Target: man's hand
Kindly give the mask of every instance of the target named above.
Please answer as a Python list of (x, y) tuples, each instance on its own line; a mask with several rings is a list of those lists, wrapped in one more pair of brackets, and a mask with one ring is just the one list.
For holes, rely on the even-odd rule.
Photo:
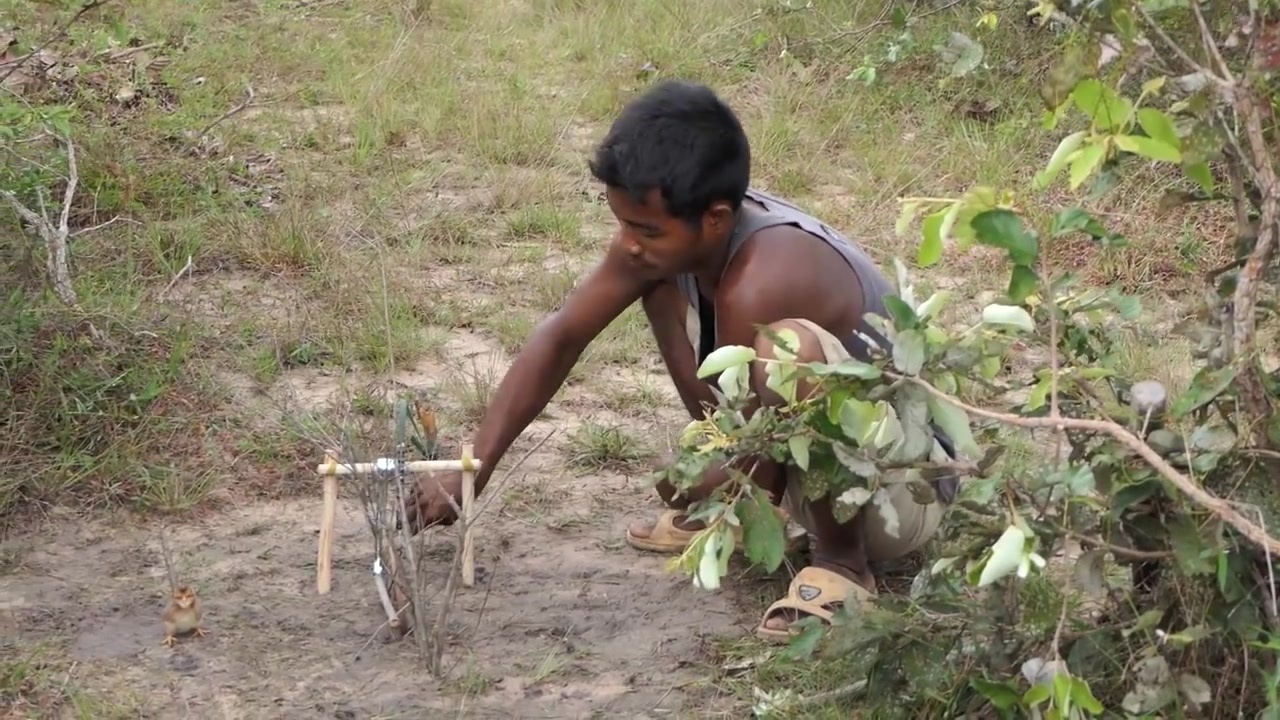
[(461, 495), (462, 475), (460, 471), (429, 473), (420, 475), (417, 484), (411, 488), (405, 501), (405, 513), (411, 535), (433, 525), (452, 525), (457, 519), (457, 513), (454, 509), (454, 503), (460, 507)]

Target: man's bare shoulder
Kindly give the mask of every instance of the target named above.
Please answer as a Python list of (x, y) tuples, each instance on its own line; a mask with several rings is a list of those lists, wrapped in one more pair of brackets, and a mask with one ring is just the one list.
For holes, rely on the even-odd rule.
[(761, 229), (747, 238), (726, 270), (725, 277), (747, 280), (752, 284), (772, 285), (776, 281), (783, 285), (794, 285), (796, 278), (817, 279), (834, 269), (838, 272), (848, 271), (848, 266), (838, 251), (822, 239), (797, 226), (791, 225), (778, 225)]

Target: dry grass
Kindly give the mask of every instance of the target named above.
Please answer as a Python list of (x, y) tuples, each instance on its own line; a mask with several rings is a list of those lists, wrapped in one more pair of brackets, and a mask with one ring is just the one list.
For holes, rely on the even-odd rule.
[[(43, 338), (61, 357), (25, 355), (6, 366), (4, 404), (104, 402), (91, 424), (73, 426), (102, 440), (49, 446), (36, 419), (11, 414), (0, 455), (28, 469), (21, 482), (0, 481), (0, 512), (28, 499), (64, 498), (174, 508), (193, 507), (213, 492), (213, 480), (179, 472), (227, 449), (276, 474), (289, 463), (288, 440), (264, 438), (224, 379), (237, 376), (263, 393), (299, 369), (344, 376), (446, 359), (449, 332), (469, 328), (514, 353), (543, 316), (557, 307), (612, 232), (612, 220), (585, 168), (585, 153), (621, 105), (654, 77), (680, 76), (713, 84), (739, 111), (753, 143), (755, 184), (797, 201), (862, 243), (879, 260), (911, 250), (892, 233), (900, 195), (945, 196), (975, 184), (1015, 185), (1036, 170), (1055, 142), (1038, 129), (1032, 79), (1046, 61), (1044, 38), (1017, 26), (987, 38), (991, 70), (941, 87), (929, 48), (943, 32), (972, 23), (960, 7), (933, 13), (914, 28), (915, 46), (897, 64), (883, 61), (897, 34), (881, 22), (881, 4), (840, 0), (756, 5), (720, 0), (589, 3), (576, 0), (293, 2), (136, 1), (110, 4), (77, 25), (56, 51), (81, 59), (83, 81), (31, 94), (29, 102), (75, 102), (84, 192), (73, 221), (85, 227), (117, 215), (132, 219), (87, 237), (75, 247), (77, 286), (88, 308), (123, 337), (162, 338), (109, 357), (71, 350), (72, 327), (0, 329), (16, 338)], [(1099, 279), (1154, 294), (1176, 290), (1223, 254), (1221, 226), (1150, 211), (1162, 188), (1141, 176), (1096, 208), (1129, 236), (1135, 248), (1122, 258), (1066, 244), (1050, 252)], [(570, 377), (622, 417), (649, 413), (666, 401), (655, 387), (600, 370), (630, 368), (655, 355), (643, 314), (636, 307), (613, 324)], [(568, 454), (590, 467), (632, 465), (642, 455), (625, 432), (591, 426), (576, 438)], [(465, 368), (453, 379), (451, 403), (462, 425), (475, 425), (500, 375)], [(924, 280), (949, 280), (963, 295), (1001, 284), (980, 261), (952, 257)], [(25, 45), (56, 19), (50, 6), (0, 0), (0, 18), (12, 18)], [(130, 65), (96, 60), (98, 50), (151, 43), (168, 64), (137, 76)], [(248, 84), (260, 103), (220, 123), (194, 148), (191, 135), (242, 102)], [(1174, 376), (1151, 357), (1151, 342), (1134, 339), (1131, 365)], [(190, 257), (196, 271), (163, 300), (158, 295)], [(870, 86), (848, 78), (851, 67), (878, 64), (878, 80)], [(136, 82), (141, 99), (125, 107), (113, 99), (125, 82)], [(998, 99), (998, 112), (976, 118), (964, 108)], [(14, 217), (0, 213), (8, 238), (20, 237)], [(1, 286), (23, 268), (0, 265)]]

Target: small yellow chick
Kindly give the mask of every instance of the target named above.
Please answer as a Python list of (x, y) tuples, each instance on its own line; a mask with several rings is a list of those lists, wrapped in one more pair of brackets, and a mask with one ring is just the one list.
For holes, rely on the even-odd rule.
[(204, 637), (208, 632), (201, 627), (203, 615), (201, 605), (194, 589), (184, 585), (174, 589), (169, 606), (164, 615), (165, 638), (164, 645), (172, 647), (178, 635), (193, 633), (198, 637)]

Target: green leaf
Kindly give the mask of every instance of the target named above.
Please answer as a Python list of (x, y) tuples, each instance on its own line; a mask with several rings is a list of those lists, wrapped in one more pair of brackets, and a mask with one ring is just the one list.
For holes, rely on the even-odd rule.
[(978, 587), (984, 587), (991, 584), (1015, 571), (1019, 566), (1025, 551), (1026, 537), (1022, 531), (1015, 525), (1010, 524), (991, 548), (991, 555), (979, 576)]
[(1087, 131), (1079, 131), (1064, 137), (1055, 150), (1045, 168), (1034, 176), (1034, 188), (1043, 189), (1049, 186), (1066, 167), (1071, 157), (1081, 145), (1087, 136)]
[(1051, 236), (1058, 237), (1074, 232), (1081, 231), (1096, 239), (1101, 238), (1107, 235), (1107, 230), (1099, 221), (1086, 211), (1078, 207), (1073, 207), (1062, 210), (1051, 219), (1050, 232)]
[(1018, 264), (1013, 267), (1007, 292), (1009, 299), (1014, 303), (1022, 303), (1026, 298), (1035, 293), (1039, 286), (1039, 280), (1035, 271), (1026, 265)]
[(756, 359), (756, 354), (754, 349), (750, 347), (733, 345), (726, 345), (711, 352), (698, 369), (697, 376), (702, 379), (720, 373), (731, 367), (745, 365)]
[(1087, 682), (1079, 678), (1072, 678), (1071, 683), (1072, 683), (1070, 696), (1073, 702), (1085, 711), (1094, 715), (1099, 715), (1105, 712), (1105, 708), (1102, 704), (1093, 694)]
[(1125, 294), (1114, 288), (1110, 288), (1107, 293), (1107, 298), (1122, 318), (1128, 321), (1135, 321), (1140, 319), (1142, 312), (1141, 300), (1135, 296)]
[[(825, 633), (826, 628), (819, 621), (808, 624), (792, 638), (788, 645), (788, 653), (794, 660), (808, 660), (816, 650)], [(795, 624), (800, 625), (801, 620)]]
[(839, 422), (842, 431), (848, 438), (853, 440), (860, 445), (866, 445), (879, 415), (875, 406), (868, 402), (849, 397), (840, 405)]
[(1195, 522), (1189, 516), (1176, 516), (1166, 520), (1170, 543), (1176, 559), (1184, 572), (1190, 575), (1216, 573), (1216, 567), (1206, 556), (1211, 550), (1204, 541)]
[(1046, 683), (1041, 683), (1033, 686), (1023, 695), (1022, 702), (1029, 707), (1034, 707), (1049, 700), (1052, 694), (1052, 689), (1050, 685)]
[(915, 375), (919, 373), (923, 366), (926, 356), (926, 341), (923, 333), (913, 329), (899, 333), (894, 342), (893, 353), (893, 362), (895, 367), (905, 375)]
[[(919, 253), (928, 257), (925, 251), (926, 246), (931, 251), (935, 246), (940, 257), (944, 246), (942, 231), (947, 215), (952, 210), (950, 206), (926, 215), (922, 223), (922, 242)], [(925, 265), (918, 256), (918, 261), (923, 266)]]
[(803, 471), (808, 471), (810, 456), (809, 452), (812, 440), (809, 436), (801, 435), (796, 435), (788, 438), (788, 447), (792, 458), (798, 467)]
[(1116, 145), (1120, 150), (1138, 155), (1153, 160), (1165, 162), (1182, 163), (1182, 154), (1177, 147), (1171, 146), (1159, 140), (1142, 136), (1126, 135), (1116, 135), (1113, 139)]
[(883, 301), (895, 328), (899, 330), (907, 330), (919, 326), (919, 321), (914, 310), (900, 297), (893, 295), (885, 295)]
[(774, 355), (776, 359), (787, 361), (795, 359), (800, 347), (800, 341), (797, 333), (789, 328), (783, 328), (775, 331), (765, 328), (768, 331), (773, 344)]
[[(796, 399), (797, 383), (795, 377), (795, 365), (785, 363), (771, 363), (766, 366), (766, 387), (779, 395), (788, 404), (794, 403)], [(725, 376), (731, 373), (749, 382), (749, 375), (738, 368), (734, 368), (722, 375), (722, 383)], [(731, 397), (738, 397), (745, 392), (745, 387), (735, 387), (732, 392), (726, 393)], [(783, 349), (775, 345), (775, 352)], [(784, 351), (777, 354), (789, 354)]]
[(1177, 646), (1185, 646), (1212, 636), (1214, 632), (1203, 624), (1189, 627), (1182, 631), (1169, 634), (1166, 638), (1167, 642), (1173, 643)]
[(981, 456), (981, 452), (972, 434), (969, 417), (963, 410), (931, 394), (928, 399), (928, 404), (930, 416), (937, 425), (954, 443), (958, 451), (969, 458), (973, 459)]
[(1072, 190), (1076, 189), (1094, 172), (1104, 159), (1106, 148), (1105, 143), (1097, 142), (1080, 149), (1072, 158), (1069, 173), (1069, 185)]
[(929, 393), (920, 386), (912, 384), (903, 387), (894, 395), (893, 406), (901, 431), (901, 440), (893, 447), (889, 459), (913, 463), (927, 457), (936, 442), (934, 429), (929, 426)]
[(971, 687), (990, 702), (992, 706), (1000, 710), (1010, 710), (1016, 707), (1019, 702), (1019, 694), (1009, 683), (998, 683), (982, 678), (975, 677), (970, 680)]
[(776, 570), (783, 560), (785, 549), (785, 526), (781, 517), (775, 510), (767, 495), (764, 491), (758, 489), (737, 502), (735, 510), (742, 523), (743, 529), (744, 553), (751, 562), (760, 564), (769, 572)]
[(749, 373), (745, 364), (734, 364), (725, 369), (719, 376), (718, 383), (720, 389), (729, 400), (739, 401), (745, 397), (749, 389)]
[(934, 49), (938, 53), (943, 64), (948, 65), (950, 76), (954, 78), (962, 77), (972, 72), (981, 65), (985, 54), (984, 48), (978, 43), (962, 33), (954, 32), (949, 32), (947, 44), (943, 45), (935, 45)]
[(1012, 327), (1028, 332), (1034, 331), (1034, 323), (1029, 313), (1021, 307), (998, 304), (992, 304), (985, 307), (982, 312), (982, 320), (984, 324)]
[(1172, 121), (1166, 114), (1159, 110), (1151, 107), (1145, 107), (1137, 111), (1137, 118), (1139, 124), (1150, 138), (1177, 150), (1181, 149), (1181, 141)]
[(1206, 194), (1212, 193), (1215, 186), (1215, 181), (1211, 170), (1208, 164), (1204, 162), (1192, 162), (1183, 164), (1184, 172), (1202, 188)]
[(1046, 374), (1045, 377), (1041, 378), (1029, 394), (1027, 401), (1024, 405), (1024, 410), (1029, 413), (1034, 411), (1042, 407), (1047, 403), (1048, 395), (1052, 388), (1052, 374)]
[(857, 477), (864, 480), (871, 480), (879, 476), (879, 470), (875, 463), (868, 459), (862, 454), (846, 447), (841, 443), (836, 442), (831, 445), (833, 452), (841, 464)]
[(694, 584), (697, 588), (712, 591), (719, 589), (721, 576), (719, 572), (719, 551), (722, 540), (721, 533), (717, 530), (711, 530), (701, 533), (702, 541), (697, 549), (699, 553), (694, 576)]
[(850, 359), (834, 365), (816, 362), (805, 364), (809, 369), (818, 375), (829, 375), (834, 374), (872, 381), (880, 379), (882, 372), (877, 366)]
[(1016, 214), (1006, 209), (998, 208), (980, 213), (971, 220), (970, 225), (981, 243), (1006, 250), (1011, 260), (1016, 263), (1030, 265), (1036, 261), (1039, 249), (1037, 239), (1025, 229), (1022, 219)]
[(1231, 385), (1237, 374), (1237, 369), (1231, 365), (1219, 369), (1203, 368), (1194, 376), (1190, 387), (1171, 404), (1170, 413), (1176, 420), (1213, 402), (1220, 395)]
[(901, 31), (907, 29), (909, 20), (908, 11), (902, 6), (895, 6), (892, 11), (890, 17), (891, 26), (896, 30)]
[(936, 292), (918, 306), (916, 312), (918, 317), (923, 321), (937, 316), (945, 306), (951, 297), (950, 291), (944, 290)]
[(942, 258), (944, 247), (941, 232), (941, 219), (935, 232), (925, 232), (918, 249), (916, 261), (918, 266), (926, 268), (935, 264)]
[(1131, 102), (1120, 96), (1113, 90), (1096, 79), (1090, 78), (1078, 83), (1072, 93), (1072, 98), (1076, 106), (1087, 115), (1098, 129), (1105, 131), (1112, 131), (1125, 125), (1129, 120), (1133, 110)]
[(913, 202), (904, 202), (900, 215), (895, 225), (895, 234), (899, 236), (905, 234), (910, 225), (916, 218), (921, 208), (919, 203)]

